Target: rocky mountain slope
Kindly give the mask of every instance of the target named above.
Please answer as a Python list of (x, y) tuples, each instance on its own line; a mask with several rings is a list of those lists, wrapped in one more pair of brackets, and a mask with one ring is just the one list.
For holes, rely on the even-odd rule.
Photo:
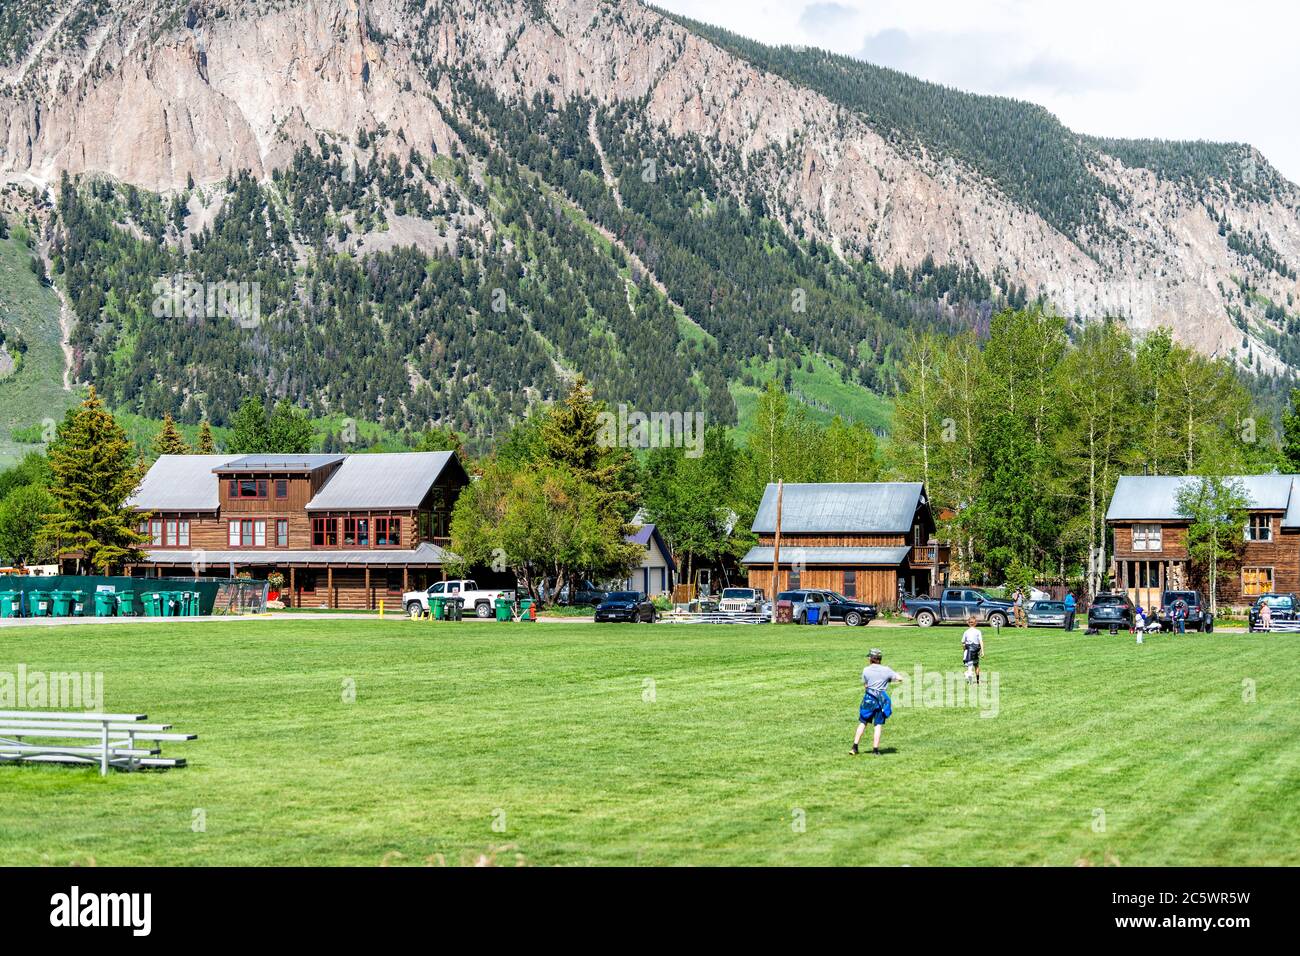
[[(240, 196), (268, 228), (260, 263), (264, 305), (289, 324), (213, 337), (214, 344), (247, 352), (224, 387), (193, 367), (182, 342), (156, 341), (150, 356), (138, 353), (150, 319), (85, 292), (116, 269), (74, 277), (76, 372), (143, 406), (224, 405), (256, 378), (297, 399), (407, 419), (450, 417), (475, 387), (504, 385), (474, 365), (474, 343), (456, 344), (448, 322), (500, 337), (504, 364), (534, 352), (549, 364), (483, 416), (509, 417), (571, 369), (591, 373), (611, 399), (708, 404), (717, 418), (735, 414), (722, 394), (777, 363), (823, 362), (852, 386), (885, 390), (900, 328), (980, 324), (997, 303), (1041, 296), (1078, 320), (1120, 315), (1140, 330), (1169, 325), (1180, 339), (1269, 375), (1300, 364), (1300, 193), (1252, 149), (1083, 139), (1029, 105), (961, 94), (815, 51), (775, 50), (623, 0), (11, 0), (0, 14), (0, 176), (48, 191), (50, 207), (97, 224), (105, 240), (120, 230), (155, 248), (132, 263), (223, 278), (212, 239)], [(304, 298), (303, 280), (339, 257), (392, 256), (410, 250), (505, 277), (464, 277), (436, 317), (400, 299), (419, 290), (401, 287), (376, 300), (373, 281), (352, 304)], [(401, 360), (376, 388), (332, 388), (305, 356), (301, 322), (346, 305), (385, 334), (351, 336), (359, 348), (391, 353), (394, 316), (402, 315)], [(53, 250), (84, 247), (55, 212)], [(143, 310), (144, 290), (124, 288), (117, 297)], [(249, 254), (264, 237), (226, 233)], [(672, 368), (633, 353), (666, 350)], [(575, 257), (590, 254), (585, 275), (573, 276)], [(726, 240), (726, 254), (715, 259), (709, 236)], [(556, 317), (576, 296), (583, 306), (572, 316)], [(564, 301), (554, 297), (559, 281), (574, 283)], [(248, 190), (231, 186), (246, 171)]]

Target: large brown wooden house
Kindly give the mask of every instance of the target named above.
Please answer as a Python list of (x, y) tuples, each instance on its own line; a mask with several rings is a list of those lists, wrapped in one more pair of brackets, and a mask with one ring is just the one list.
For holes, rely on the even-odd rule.
[[(1203, 571), (1190, 560), (1187, 539), (1189, 521), (1179, 514), (1177, 500), (1180, 487), (1191, 479), (1173, 476), (1121, 476), (1106, 516), (1114, 537), (1112, 573), (1116, 589), (1127, 592), (1142, 607), (1159, 606), (1163, 590), (1206, 589)], [(1250, 504), (1243, 540), (1236, 543), (1234, 559), (1219, 564), (1217, 601), (1230, 605), (1252, 604), (1260, 594), (1280, 592), (1300, 593), (1300, 475), (1264, 475), (1237, 477)]]
[(836, 591), (848, 597), (890, 608), (897, 607), (899, 594), (931, 593), (948, 582), (949, 546), (934, 542), (935, 520), (922, 483), (884, 483), (785, 484), (780, 495), (781, 514), (778, 575), (774, 586), (773, 571), (777, 537), (778, 485), (768, 484), (752, 527), (759, 541), (739, 562), (747, 569), (749, 585), (763, 589), (770, 598), (782, 590), (816, 588)]
[(140, 528), (148, 537), (145, 562), (127, 568), (134, 575), (232, 577), (244, 572), (263, 579), (276, 569), (284, 575), (290, 603), (300, 607), (375, 608), (381, 599), (393, 605), (404, 591), (420, 588), (444, 576), (452, 506), (469, 477), (454, 452), (427, 453), (278, 455), (203, 455), (163, 456), (152, 466), (130, 504), (149, 515)]

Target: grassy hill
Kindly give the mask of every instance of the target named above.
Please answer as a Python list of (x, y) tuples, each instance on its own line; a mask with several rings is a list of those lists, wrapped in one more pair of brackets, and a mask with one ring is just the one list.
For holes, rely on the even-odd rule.
[(32, 255), (27, 246), (28, 235), (25, 229), (13, 225), (9, 239), (0, 240), (0, 320), (8, 329), (16, 330), (29, 345), (18, 370), (0, 379), (0, 467), (10, 464), (26, 452), (40, 446), (14, 441), (14, 431), (36, 427), (38, 432), (44, 419), (58, 420), (77, 396), (62, 387), (64, 363), (59, 322), (60, 302), (54, 290), (39, 283), (30, 266)]

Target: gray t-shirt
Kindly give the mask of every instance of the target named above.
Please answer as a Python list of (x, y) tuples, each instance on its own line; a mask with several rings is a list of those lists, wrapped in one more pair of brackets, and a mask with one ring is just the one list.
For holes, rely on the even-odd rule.
[(867, 689), (877, 692), (885, 691), (892, 680), (902, 677), (886, 665), (873, 663), (863, 669), (862, 676), (863, 683)]

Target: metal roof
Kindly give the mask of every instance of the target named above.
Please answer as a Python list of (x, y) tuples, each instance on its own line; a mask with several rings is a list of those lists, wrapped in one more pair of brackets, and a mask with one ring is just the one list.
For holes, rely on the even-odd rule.
[(336, 566), (358, 566), (445, 565), (454, 558), (451, 552), (435, 544), (424, 542), (412, 550), (376, 549), (292, 550), (188, 550), (162, 549), (146, 551), (145, 563), (163, 565), (202, 565), (210, 568), (233, 564), (237, 566), (272, 566), (281, 565), (328, 564)]
[(242, 455), (212, 471), (219, 472), (312, 472), (342, 461), (345, 456), (338, 454), (299, 454), (295, 455), (273, 454)]
[[(780, 554), (782, 564), (851, 566), (856, 565), (897, 567), (909, 557), (911, 550), (908, 546), (892, 547), (782, 547)], [(743, 565), (761, 566), (765, 564), (770, 566), (773, 562), (773, 547), (753, 547), (739, 562)]]
[[(1187, 519), (1178, 512), (1177, 498), (1180, 488), (1192, 478), (1184, 476), (1121, 476), (1118, 481), (1106, 517), (1107, 521), (1182, 521)], [(1235, 476), (1229, 479), (1241, 483), (1252, 510), (1284, 511), (1283, 527), (1300, 527), (1300, 475), (1256, 475), (1252, 476)]]
[(359, 454), (348, 455), (306, 507), (309, 511), (376, 509), (405, 509), (418, 507), (450, 461), (456, 460), (454, 451)]
[[(918, 482), (888, 482), (884, 483), (829, 483), (784, 485), (782, 500), (782, 531), (789, 533), (905, 533), (909, 531), (918, 506), (923, 499), (923, 485)], [(773, 533), (775, 529), (777, 484), (768, 484), (752, 526), (755, 533)]]
[(236, 455), (162, 455), (151, 467), (136, 492), (127, 502), (130, 507), (150, 511), (216, 511), (219, 507), (219, 485), (213, 474), (213, 469), (240, 457)]

